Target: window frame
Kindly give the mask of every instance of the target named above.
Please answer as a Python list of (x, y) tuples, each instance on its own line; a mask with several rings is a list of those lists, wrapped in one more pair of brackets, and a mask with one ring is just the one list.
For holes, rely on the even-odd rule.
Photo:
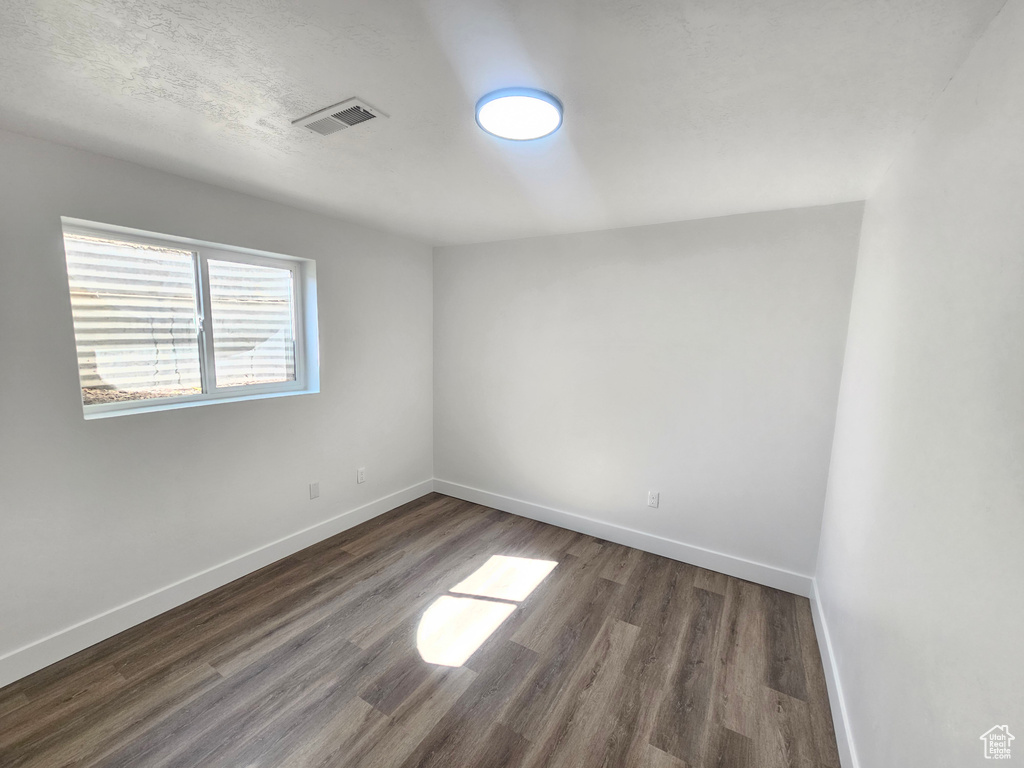
[[(87, 404), (82, 400), (84, 419), (92, 419), (220, 403), (319, 393), (319, 367), (315, 260), (183, 237), (153, 233), (140, 230), (61, 216), (62, 230), (62, 252), (66, 235), (100, 236), (131, 243), (191, 251), (193, 255), (193, 276), (196, 295), (196, 321), (200, 377), (203, 391), (195, 394), (104, 403)], [(209, 259), (289, 270), (292, 275), (292, 301), (295, 380), (249, 385), (217, 387), (212, 307), (208, 263)], [(72, 321), (76, 358), (78, 354), (77, 332)], [(79, 396), (83, 392), (79, 376)]]

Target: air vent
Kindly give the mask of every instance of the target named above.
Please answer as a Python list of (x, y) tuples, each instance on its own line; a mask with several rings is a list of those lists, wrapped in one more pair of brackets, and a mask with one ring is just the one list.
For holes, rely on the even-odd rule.
[(387, 118), (387, 115), (356, 98), (352, 98), (333, 106), (319, 110), (303, 118), (293, 121), (293, 125), (306, 128), (311, 131), (320, 135), (326, 136), (351, 127), (379, 118)]

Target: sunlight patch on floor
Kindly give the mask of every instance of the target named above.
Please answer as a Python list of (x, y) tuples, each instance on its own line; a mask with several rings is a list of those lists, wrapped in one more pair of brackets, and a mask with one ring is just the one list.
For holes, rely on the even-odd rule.
[[(428, 607), (418, 623), (416, 642), (421, 658), (428, 663), (452, 667), (462, 666), (483, 644), (552, 571), (559, 564), (555, 561), (495, 555), (468, 577), (449, 591), (455, 594), (441, 596)], [(473, 595), (468, 597), (454, 595)]]
[(486, 563), (466, 579), (450, 589), (452, 593), (465, 594), (519, 602), (526, 599), (557, 565), (557, 561), (552, 561), (496, 555), (491, 557)]
[(515, 604), (468, 598), (441, 596), (424, 613), (417, 630), (417, 647), (422, 658), (429, 663), (453, 667), (462, 666), (469, 658), (516, 609)]

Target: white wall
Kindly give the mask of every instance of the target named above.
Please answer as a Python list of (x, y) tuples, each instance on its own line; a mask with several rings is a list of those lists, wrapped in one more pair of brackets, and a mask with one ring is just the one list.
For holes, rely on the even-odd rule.
[[(0, 133), (0, 356), (0, 556), (0, 657), (84, 620), (306, 528), (432, 477), (432, 257), (427, 246), (111, 159), (7, 133)], [(312, 258), (317, 260), (321, 354), (321, 394), (237, 403), (89, 421), (82, 416), (60, 221), (62, 215)], [(0, 660), (0, 686), (48, 659), (29, 652)], [(355, 467), (367, 466), (368, 482), (355, 485)], [(320, 481), (321, 499), (308, 500), (310, 481)]]
[[(862, 210), (857, 203), (581, 234), (435, 249), (435, 475), (441, 480), (651, 534), (657, 539), (624, 538), (650, 548), (667, 539), (801, 574), (811, 574), (815, 565)], [(661, 491), (660, 509), (646, 507), (648, 489)], [(580, 527), (580, 519), (555, 517), (561, 524)]]
[(1016, 737), (1016, 761), (1024, 757), (1024, 415), (1024, 47), (1024, 2), (1009, 0), (866, 207), (817, 579), (861, 766), (986, 766), (979, 736), (995, 724), (1007, 724)]

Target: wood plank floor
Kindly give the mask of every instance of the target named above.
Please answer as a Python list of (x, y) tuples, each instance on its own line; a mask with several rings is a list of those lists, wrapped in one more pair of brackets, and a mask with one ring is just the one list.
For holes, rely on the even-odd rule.
[[(0, 690), (0, 765), (9, 768), (34, 766), (209, 767), (344, 766), (354, 768), (589, 766), (663, 768), (839, 768), (826, 689), (807, 599), (437, 494), (431, 494), (197, 599)], [(472, 651), (471, 628), (481, 629), (482, 644), (460, 667), (426, 663), (421, 656)], [(451, 591), (475, 573), (476, 588)], [(488, 632), (496, 614), (509, 614), (492, 633)], [(514, 593), (540, 578), (529, 596)]]

